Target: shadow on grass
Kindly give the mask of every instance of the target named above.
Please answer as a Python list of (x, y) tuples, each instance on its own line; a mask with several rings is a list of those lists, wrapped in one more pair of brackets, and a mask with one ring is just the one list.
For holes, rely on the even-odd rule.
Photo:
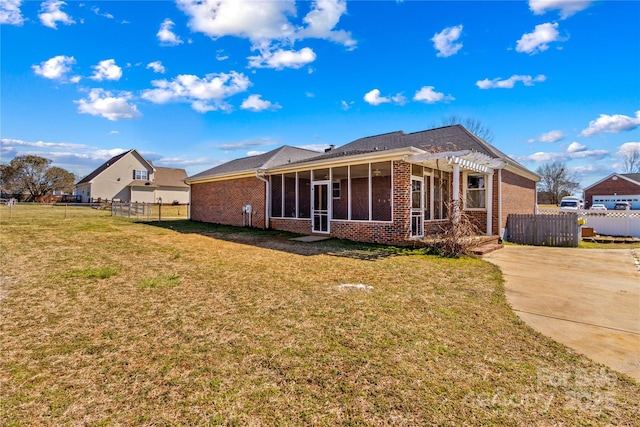
[(139, 221), (145, 224), (172, 230), (180, 233), (197, 234), (217, 239), (269, 249), (278, 250), (304, 256), (327, 255), (372, 261), (393, 256), (410, 255), (439, 255), (430, 248), (413, 248), (354, 242), (335, 238), (312, 242), (304, 242), (291, 240), (302, 235), (282, 231), (230, 226), (199, 222), (187, 220), (168, 220), (166, 221)]

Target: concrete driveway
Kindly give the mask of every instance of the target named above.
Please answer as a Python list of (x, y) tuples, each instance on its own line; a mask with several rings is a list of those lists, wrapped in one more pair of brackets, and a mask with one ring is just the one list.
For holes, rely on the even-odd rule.
[(640, 249), (590, 249), (519, 246), (508, 246), (487, 254), (483, 258), (499, 266), (503, 272), (507, 300), (517, 315), (534, 329), (606, 366), (640, 381), (640, 273), (634, 261), (640, 256)]

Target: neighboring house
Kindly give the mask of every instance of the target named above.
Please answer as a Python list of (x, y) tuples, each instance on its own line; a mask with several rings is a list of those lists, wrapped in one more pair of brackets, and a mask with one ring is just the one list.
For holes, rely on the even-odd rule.
[(608, 209), (612, 209), (616, 202), (629, 201), (632, 209), (640, 209), (640, 173), (626, 174), (613, 173), (605, 178), (589, 186), (584, 189), (584, 200), (587, 208), (596, 203), (604, 204)]
[[(448, 207), (458, 206), (475, 221), (483, 234), (498, 235), (505, 226), (508, 213), (534, 213), (536, 204), (536, 182), (541, 178), (459, 125), (413, 133), (396, 132), (359, 139), (336, 149), (326, 150), (324, 154), (285, 146), (261, 155), (234, 160), (190, 177), (185, 181), (191, 185), (191, 220), (232, 225), (246, 225), (248, 215), (253, 226), (307, 234), (321, 234), (357, 241), (391, 244), (403, 244), (438, 231), (452, 213)], [(246, 205), (251, 206), (249, 216)]]
[(184, 182), (187, 177), (185, 170), (172, 168), (156, 167), (142, 157), (136, 150), (133, 149), (113, 157), (81, 180), (75, 186), (75, 195), (80, 196), (82, 203), (101, 200), (116, 200), (126, 202), (157, 203), (161, 200), (164, 204), (178, 203), (183, 204), (189, 203), (189, 185)]

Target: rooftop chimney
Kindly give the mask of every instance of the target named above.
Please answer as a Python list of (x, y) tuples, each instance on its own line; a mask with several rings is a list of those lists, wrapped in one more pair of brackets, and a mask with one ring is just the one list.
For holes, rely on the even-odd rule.
[(332, 144), (328, 146), (330, 147), (325, 149), (325, 153), (332, 151), (335, 149), (335, 145)]

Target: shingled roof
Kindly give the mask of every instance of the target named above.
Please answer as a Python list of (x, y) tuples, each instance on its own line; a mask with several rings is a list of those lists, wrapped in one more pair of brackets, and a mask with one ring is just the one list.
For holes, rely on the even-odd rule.
[(361, 138), (333, 150), (321, 157), (325, 158), (373, 152), (410, 147), (414, 147), (429, 152), (439, 152), (469, 150), (482, 153), (492, 157), (507, 157), (506, 155), (493, 147), (460, 125), (453, 125), (444, 127), (411, 133), (400, 131)]
[(154, 176), (154, 183), (159, 186), (164, 187), (188, 187), (190, 186), (183, 181), (188, 177), (184, 169), (173, 168), (159, 167), (155, 167), (156, 170)]
[(288, 146), (284, 146), (260, 155), (233, 160), (188, 178), (188, 181), (279, 167), (291, 164), (302, 165), (308, 162), (322, 161), (337, 158), (412, 147), (432, 153), (468, 151), (480, 153), (489, 157), (504, 160), (522, 170), (531, 173), (526, 168), (469, 131), (463, 125), (452, 125), (439, 128), (411, 133), (399, 131), (361, 138), (339, 147), (323, 153)]
[(285, 145), (263, 154), (233, 160), (187, 178), (188, 181), (228, 174), (255, 171), (298, 162), (319, 156), (321, 153), (315, 151), (298, 148)]

